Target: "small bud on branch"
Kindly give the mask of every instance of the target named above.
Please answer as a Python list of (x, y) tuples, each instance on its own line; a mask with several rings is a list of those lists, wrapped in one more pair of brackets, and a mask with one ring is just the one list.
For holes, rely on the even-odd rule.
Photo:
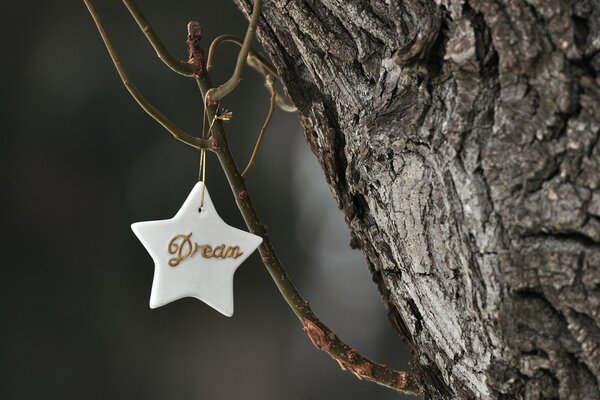
[(194, 65), (195, 69), (195, 76), (200, 77), (205, 74), (205, 60), (204, 51), (200, 44), (203, 32), (199, 23), (195, 21), (190, 21), (187, 25), (187, 41), (186, 41), (188, 48), (188, 63)]

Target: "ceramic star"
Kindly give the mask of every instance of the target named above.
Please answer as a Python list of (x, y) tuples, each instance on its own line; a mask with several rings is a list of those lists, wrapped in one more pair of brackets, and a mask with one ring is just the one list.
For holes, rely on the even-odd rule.
[(172, 219), (134, 223), (130, 226), (154, 260), (155, 270), (150, 299), (150, 308), (156, 308), (184, 297), (195, 297), (227, 316), (233, 316), (233, 278), (236, 270), (256, 249), (262, 242), (262, 238), (228, 225), (219, 217), (205, 188), (203, 209), (199, 212), (203, 182), (198, 182), (193, 189), (176, 215)]

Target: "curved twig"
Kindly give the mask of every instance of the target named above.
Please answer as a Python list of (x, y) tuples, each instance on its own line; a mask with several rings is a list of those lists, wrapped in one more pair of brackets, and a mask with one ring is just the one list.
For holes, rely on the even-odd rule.
[(178, 140), (197, 149), (209, 149), (208, 140), (194, 137), (179, 128), (145, 99), (129, 78), (119, 59), (106, 30), (91, 0), (83, 0), (94, 21), (112, 61), (124, 85), (132, 96), (142, 108), (148, 114), (160, 124)]
[(216, 88), (212, 88), (206, 95), (206, 98), (211, 102), (218, 102), (229, 93), (238, 85), (242, 78), (243, 68), (246, 62), (247, 57), (250, 50), (251, 44), (260, 16), (260, 12), (262, 4), (262, 0), (254, 0), (250, 22), (240, 51), (237, 60), (234, 72), (228, 81)]
[(270, 93), (269, 111), (257, 138), (252, 154), (248, 163), (241, 175), (245, 178), (249, 173), (255, 163), (257, 155), (263, 140), (265, 132), (271, 121), (273, 114), (276, 102), (276, 94), (274, 86), (274, 77), (271, 75), (267, 75), (266, 81), (266, 85)]
[[(242, 39), (236, 35), (227, 34), (216, 37), (212, 42), (209, 48), (206, 64), (206, 69), (209, 75), (213, 68), (213, 61), (216, 54), (216, 49), (218, 45), (224, 42), (228, 42), (238, 44), (241, 48), (244, 43)], [(250, 58), (254, 57), (264, 70), (262, 69), (258, 70), (264, 75), (267, 73), (279, 78), (275, 68), (257, 52), (250, 48), (248, 52), (247, 60), (250, 66)]]
[[(279, 94), (275, 88), (276, 96), (276, 104), (282, 111), (289, 112), (296, 112), (297, 108), (292, 104), (288, 103), (283, 96), (279, 95)], [(269, 74), (268, 70), (264, 68), (264, 65), (250, 54), (247, 59), (247, 64), (260, 73), (266, 78)], [(278, 78), (280, 81), (282, 79)]]
[[(280, 78), (275, 69), (267, 60), (254, 50), (250, 49), (246, 60), (248, 65), (250, 66), (266, 78), (269, 75), (273, 76), (280, 80)], [(216, 54), (216, 50), (218, 45), (224, 42), (229, 42), (237, 44), (240, 46), (244, 45), (242, 39), (234, 35), (226, 34), (218, 37), (213, 40), (209, 48), (206, 66), (206, 70), (209, 75), (213, 68), (213, 61)], [(285, 112), (294, 112), (298, 109), (293, 105), (289, 104), (286, 100), (276, 92), (276, 105)]]
[(133, 0), (123, 0), (123, 2), (150, 43), (156, 52), (158, 56), (169, 68), (178, 73), (185, 76), (191, 77), (196, 73), (196, 69), (194, 65), (183, 61), (171, 55), (166, 47), (154, 31), (150, 24)]

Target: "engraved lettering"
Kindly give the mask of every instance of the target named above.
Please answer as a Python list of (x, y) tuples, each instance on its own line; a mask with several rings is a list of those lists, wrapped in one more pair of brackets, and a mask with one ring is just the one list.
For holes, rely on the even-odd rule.
[(175, 267), (183, 260), (189, 256), (192, 250), (192, 247), (190, 239), (192, 232), (187, 235), (177, 235), (169, 242), (168, 249), (169, 254), (176, 256), (168, 260), (168, 262), (171, 267)]
[(214, 249), (213, 257), (216, 258), (225, 258), (223, 255), (223, 253), (225, 249), (225, 245), (223, 244)]
[(213, 247), (211, 245), (198, 243), (191, 240), (192, 233), (187, 234), (180, 234), (173, 237), (168, 244), (168, 253), (173, 256), (168, 261), (169, 266), (174, 267), (178, 266), (181, 262), (198, 254), (207, 259), (228, 259), (226, 258), (236, 259), (242, 255), (243, 255), (238, 245), (229, 246), (225, 244), (223, 244)]
[(200, 251), (201, 252), (203, 247), (205, 246), (201, 245), (197, 244), (199, 243), (195, 243), (194, 246), (194, 250), (191, 256), (193, 256), (198, 252)]
[(213, 257), (213, 250), (211, 246), (209, 245), (204, 245), (203, 247), (202, 256), (205, 258), (209, 258)]
[(232, 258), (236, 259), (242, 255), (243, 253), (239, 250), (239, 246), (229, 246), (227, 249), (225, 256), (225, 258)]

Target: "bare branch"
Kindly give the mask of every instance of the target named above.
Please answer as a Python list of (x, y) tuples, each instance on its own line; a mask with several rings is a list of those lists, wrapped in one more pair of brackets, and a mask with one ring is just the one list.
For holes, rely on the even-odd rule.
[(156, 52), (159, 58), (170, 68), (174, 71), (182, 75), (190, 77), (196, 73), (196, 69), (193, 65), (183, 61), (171, 55), (166, 47), (155, 32), (150, 24), (133, 0), (123, 0), (123, 2), (150, 43)]
[(215, 89), (211, 89), (206, 95), (209, 102), (218, 102), (229, 93), (238, 85), (242, 78), (243, 66), (244, 68), (258, 22), (260, 18), (260, 13), (262, 2), (262, 0), (254, 0), (254, 2), (249, 25), (240, 51), (237, 60), (234, 72), (228, 81)]
[(179, 128), (146, 100), (130, 80), (126, 72), (119, 59), (106, 30), (91, 0), (83, 0), (94, 21), (105, 45), (116, 69), (124, 85), (132, 96), (142, 108), (147, 113), (168, 131), (178, 140), (197, 149), (209, 149), (207, 140), (194, 137), (188, 134)]
[[(280, 79), (274, 67), (262, 56), (257, 52), (251, 49), (250, 49), (246, 60), (248, 65), (264, 76), (266, 80), (268, 75), (270, 75)], [(242, 39), (234, 35), (225, 34), (214, 39), (209, 48), (206, 66), (207, 73), (210, 74), (213, 68), (213, 63), (217, 47), (220, 43), (229, 42), (234, 43), (240, 46), (244, 45)], [(281, 96), (276, 91), (276, 105), (285, 112), (293, 112), (297, 111), (296, 107), (290, 104)]]
[[(253, 56), (253, 54), (249, 54), (247, 60), (248, 65), (260, 73), (266, 78), (270, 73), (267, 67), (268, 65), (265, 64), (260, 60)], [(292, 104), (288, 103), (286, 99), (282, 96), (275, 90), (276, 94), (276, 105), (282, 110), (286, 112), (296, 112), (297, 108)]]
[(270, 99), (269, 110), (266, 118), (260, 131), (251, 156), (249, 161), (241, 176), (246, 177), (254, 165), (256, 158), (264, 137), (265, 132), (271, 121), (273, 114), (276, 102), (276, 94), (274, 86), (274, 77), (271, 75), (267, 75), (266, 80), (266, 85), (270, 93)]
[[(209, 74), (212, 70), (213, 66), (212, 66), (214, 58), (216, 54), (216, 49), (218, 45), (224, 42), (229, 42), (237, 44), (241, 47), (244, 43), (240, 37), (229, 34), (225, 34), (214, 39), (210, 45), (206, 65), (206, 69)], [(277, 73), (272, 65), (258, 53), (250, 48), (248, 52), (247, 60), (250, 64), (251, 57), (255, 58), (257, 63), (263, 68), (258, 71), (265, 75), (268, 73), (278, 78), (279, 78)], [(266, 70), (266, 73), (262, 72)]]

